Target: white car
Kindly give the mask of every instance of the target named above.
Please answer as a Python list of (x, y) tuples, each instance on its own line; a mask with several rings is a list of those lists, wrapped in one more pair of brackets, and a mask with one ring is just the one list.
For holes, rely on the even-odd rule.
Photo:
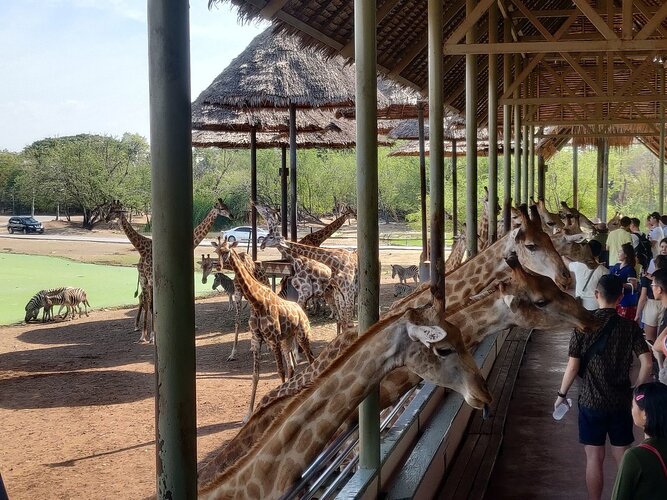
[[(251, 226), (239, 226), (223, 232), (222, 236), (227, 238), (230, 243), (236, 241), (240, 243), (247, 243), (251, 239), (252, 231)], [(269, 234), (268, 231), (262, 229), (258, 227), (257, 230), (257, 244), (261, 245), (265, 238)]]

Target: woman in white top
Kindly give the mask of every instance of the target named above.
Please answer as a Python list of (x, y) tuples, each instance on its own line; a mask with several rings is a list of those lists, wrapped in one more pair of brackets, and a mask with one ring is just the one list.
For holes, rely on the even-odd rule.
[[(667, 255), (667, 238), (664, 238), (660, 241), (659, 246), (659, 255)], [(650, 262), (648, 267), (646, 271), (646, 274), (650, 276), (656, 270), (655, 259), (654, 257)]]
[(602, 249), (602, 245), (597, 240), (590, 240), (588, 243), (594, 258), (594, 262), (588, 264), (582, 262), (574, 261), (564, 256), (563, 260), (575, 277), (575, 297), (580, 298), (583, 306), (588, 310), (595, 310), (599, 308), (595, 296), (595, 291), (598, 282), (601, 276), (608, 274), (609, 270), (598, 262), (598, 258)]

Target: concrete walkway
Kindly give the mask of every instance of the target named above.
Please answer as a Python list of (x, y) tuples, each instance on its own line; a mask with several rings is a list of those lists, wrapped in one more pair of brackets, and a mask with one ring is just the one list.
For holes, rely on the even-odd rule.
[[(516, 382), (507, 420), (503, 444), (486, 493), (486, 500), (512, 499), (565, 500), (583, 500), (587, 498), (585, 482), (585, 458), (583, 446), (578, 443), (577, 409), (576, 405), (578, 386), (576, 381), (568, 396), (574, 401), (573, 407), (560, 422), (552, 418), (553, 405), (567, 361), (569, 332), (551, 334), (535, 331), (528, 343), (523, 363)], [(605, 488), (602, 498), (610, 498), (616, 471), (616, 467), (608, 447), (605, 468)], [(635, 436), (638, 441), (640, 434), (635, 427)]]

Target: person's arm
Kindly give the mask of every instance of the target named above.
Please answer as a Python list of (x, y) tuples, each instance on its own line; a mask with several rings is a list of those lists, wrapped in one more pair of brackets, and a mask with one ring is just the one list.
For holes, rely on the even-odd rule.
[(637, 311), (635, 316), (635, 320), (638, 324), (641, 322), (642, 312), (648, 300), (647, 295), (647, 287), (642, 287), (637, 307)]
[(667, 354), (666, 350), (667, 350), (666, 342), (667, 336), (667, 328), (665, 328), (660, 334), (655, 341), (652, 347), (654, 357), (655, 357), (658, 362), (659, 367), (662, 369), (664, 362), (665, 357)]
[(554, 405), (554, 409), (564, 402), (566, 402), (566, 396), (576, 377), (580, 366), (580, 358), (569, 357), (567, 366), (565, 370), (561, 384), (558, 390), (558, 393), (563, 395), (557, 395)]
[(639, 372), (637, 378), (633, 387), (636, 387), (640, 385), (651, 381), (652, 365), (652, 354), (648, 351), (643, 353), (638, 356), (640, 363), (640, 367)]
[(634, 499), (638, 484), (641, 471), (640, 465), (633, 453), (629, 449), (624, 455), (617, 474), (611, 498), (613, 500), (623, 500)]

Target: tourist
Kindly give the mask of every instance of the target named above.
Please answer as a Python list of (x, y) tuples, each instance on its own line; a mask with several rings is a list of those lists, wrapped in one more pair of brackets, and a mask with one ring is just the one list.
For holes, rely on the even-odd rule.
[(606, 245), (609, 255), (608, 265), (611, 267), (619, 262), (619, 253), (622, 245), (628, 243), (632, 245), (632, 239), (630, 231), (630, 225), (631, 221), (629, 217), (625, 216), (620, 219), (620, 227), (610, 232), (607, 238)]
[(575, 295), (581, 302), (584, 307), (589, 310), (596, 310), (598, 306), (595, 296), (595, 288), (601, 276), (608, 274), (609, 270), (603, 265), (599, 263), (599, 257), (603, 246), (597, 240), (590, 240), (588, 243), (593, 257), (593, 261), (589, 263), (574, 261), (563, 255), (563, 260), (570, 270), (575, 276)]
[(635, 425), (643, 430), (645, 439), (641, 444), (625, 452), (616, 479), (611, 500), (661, 500), (667, 498), (667, 386), (660, 383), (653, 382), (640, 385), (634, 390), (632, 404), (632, 417)]
[(624, 291), (622, 299), (617, 306), (617, 310), (620, 315), (634, 321), (636, 314), (639, 297), (639, 293), (637, 277), (635, 253), (631, 243), (624, 243), (618, 253), (619, 262), (610, 268), (609, 273), (613, 275), (619, 276), (624, 284)]
[[(663, 315), (664, 308), (661, 301), (654, 296), (652, 284), (652, 277), (648, 274), (641, 277), (640, 282), (640, 293), (635, 320), (639, 323), (643, 323), (643, 327), (645, 334), (645, 338), (652, 343), (656, 340), (658, 327)], [(658, 269), (667, 269), (667, 255), (658, 255), (652, 262), (654, 266), (654, 271)]]
[(649, 230), (648, 237), (651, 242), (654, 257), (658, 255), (659, 251), (659, 243), (665, 236), (662, 229), (660, 225), (660, 215), (658, 212), (654, 212), (649, 215), (647, 219), (647, 223)]
[[(661, 255), (667, 255), (667, 238), (664, 238), (660, 241), (659, 246), (659, 252), (658, 256)], [(657, 257), (656, 255), (651, 261), (646, 272), (647, 274), (651, 275), (656, 269), (655, 260)]]
[[(658, 329), (659, 334), (653, 345), (653, 353), (657, 361), (659, 370), (659, 380), (664, 383), (667, 383), (667, 375), (664, 360), (667, 355), (667, 314), (663, 314), (662, 320)], [(658, 269), (653, 274), (653, 280), (652, 287), (655, 298), (661, 301), (664, 309), (667, 309), (667, 269)]]
[(579, 440), (584, 446), (586, 457), (586, 482), (589, 499), (600, 500), (603, 488), (603, 466), (607, 436), (611, 444), (612, 454), (619, 464), (624, 452), (634, 441), (631, 410), (632, 385), (630, 379), (630, 371), (633, 353), (640, 359), (640, 367), (636, 385), (643, 383), (650, 377), (651, 356), (641, 330), (636, 322), (620, 317), (615, 309), (623, 294), (623, 282), (618, 276), (606, 275), (600, 278), (595, 291), (599, 307), (594, 313), (602, 326), (592, 334), (585, 334), (576, 330), (571, 335), (568, 361), (554, 406), (566, 404), (567, 393), (581, 369), (582, 381), (578, 397), (579, 417)]

